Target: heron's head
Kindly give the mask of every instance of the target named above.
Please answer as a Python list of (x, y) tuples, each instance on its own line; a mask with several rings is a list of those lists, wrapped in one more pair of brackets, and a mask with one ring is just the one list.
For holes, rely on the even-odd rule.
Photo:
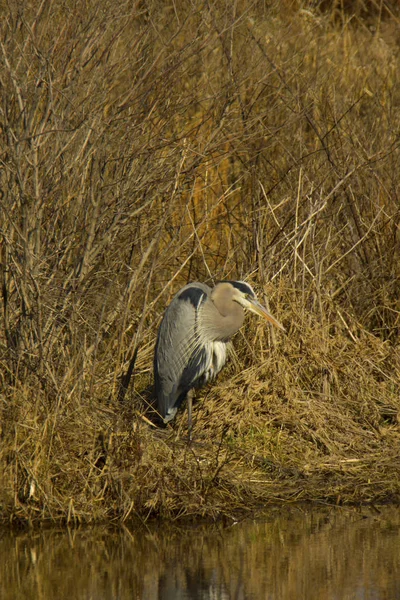
[(285, 332), (285, 328), (271, 315), (267, 309), (260, 304), (257, 299), (253, 289), (248, 283), (241, 281), (225, 281), (217, 285), (230, 287), (231, 300), (240, 304), (243, 308), (256, 314), (264, 318), (270, 323)]

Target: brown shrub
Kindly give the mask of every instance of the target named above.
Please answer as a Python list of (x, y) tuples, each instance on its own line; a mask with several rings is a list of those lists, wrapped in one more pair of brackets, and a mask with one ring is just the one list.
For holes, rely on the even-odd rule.
[[(398, 151), (399, 112), (397, 15), (370, 10), (367, 28), (359, 11), (355, 20), (338, 20), (311, 3), (273, 4), (180, 3), (179, 7), (155, 1), (146, 3), (111, 2), (64, 5), (26, 3), (2, 8), (0, 78), (2, 311), (0, 337), (2, 424), (0, 458), (2, 511), (6, 518), (88, 520), (152, 515), (213, 514), (294, 498), (350, 502), (396, 500), (399, 493), (398, 455), (400, 246), (399, 242)], [(168, 433), (152, 429), (145, 418), (146, 388), (151, 382), (153, 344), (161, 313), (175, 291), (187, 281), (247, 277), (289, 330), (287, 337), (269, 332), (253, 321), (236, 340), (240, 369), (230, 366), (196, 409), (195, 445), (185, 445), (184, 414)], [(135, 357), (134, 383), (125, 391)]]

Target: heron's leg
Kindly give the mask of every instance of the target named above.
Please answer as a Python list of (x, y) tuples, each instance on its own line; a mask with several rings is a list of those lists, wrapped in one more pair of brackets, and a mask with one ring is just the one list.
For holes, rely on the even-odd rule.
[(188, 417), (188, 433), (189, 441), (193, 440), (192, 439), (192, 407), (193, 391), (192, 389), (188, 391), (187, 396)]

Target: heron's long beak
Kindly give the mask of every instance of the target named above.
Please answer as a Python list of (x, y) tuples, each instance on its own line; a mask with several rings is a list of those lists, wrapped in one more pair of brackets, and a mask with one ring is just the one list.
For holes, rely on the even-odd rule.
[(286, 331), (282, 324), (277, 321), (256, 299), (250, 298), (246, 298), (246, 308), (252, 312), (264, 318), (272, 324), (281, 330)]

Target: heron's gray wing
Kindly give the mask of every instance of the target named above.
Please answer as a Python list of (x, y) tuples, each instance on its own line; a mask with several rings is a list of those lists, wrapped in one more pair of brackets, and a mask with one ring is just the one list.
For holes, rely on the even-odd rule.
[[(155, 361), (154, 365), (156, 393), (159, 412), (164, 419), (173, 418), (174, 414), (190, 388), (190, 378), (188, 368), (193, 359), (199, 352), (199, 341), (196, 329), (196, 315), (202, 303), (206, 301), (211, 291), (209, 287), (201, 283), (191, 283), (180, 290), (167, 308), (159, 329), (155, 355)], [(184, 382), (181, 380), (185, 372)]]
[(207, 346), (200, 345), (196, 345), (193, 351), (190, 353), (189, 360), (181, 375), (180, 382), (180, 388), (183, 389), (188, 390), (195, 386), (200, 387), (205, 384), (202, 376), (212, 361), (212, 353), (210, 357), (210, 352)]

